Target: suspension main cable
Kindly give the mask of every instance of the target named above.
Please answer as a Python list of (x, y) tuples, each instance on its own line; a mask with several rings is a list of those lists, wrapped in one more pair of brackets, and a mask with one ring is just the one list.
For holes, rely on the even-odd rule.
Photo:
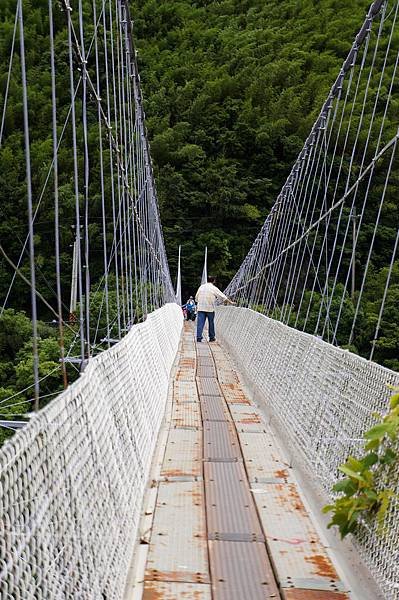
[(1, 149), (5, 122), (6, 113), (7, 109), (8, 99), (13, 62), (14, 51), (16, 36), (18, 26), (19, 4), (18, 0), (15, 12), (15, 16), (13, 32), (10, 55), (9, 66), (8, 70), (6, 86), (4, 94), (4, 102), (1, 121), (0, 130), (0, 147)]
[(54, 26), (53, 19), (52, 0), (48, 1), (49, 14), (50, 59), (51, 65), (52, 114), (53, 152), (54, 176), (54, 215), (55, 247), (56, 279), (57, 297), (59, 340), (60, 355), (64, 389), (66, 388), (68, 384), (65, 360), (64, 335), (62, 308), (61, 273), (60, 262), (60, 238), (59, 215), (58, 171), (58, 158), (57, 149), (58, 145), (57, 134), (57, 120), (56, 87), (55, 57), (54, 46)]
[(78, 5), (78, 14), (80, 38), (81, 65), (82, 71), (82, 110), (83, 144), (84, 169), (83, 180), (83, 197), (84, 207), (83, 211), (84, 253), (84, 262), (83, 266), (84, 272), (84, 286), (85, 292), (84, 296), (85, 314), (86, 359), (90, 359), (90, 275), (89, 252), (89, 161), (88, 140), (87, 117), (87, 66), (83, 19), (83, 1), (79, 0)]
[(34, 407), (36, 411), (39, 409), (39, 366), (38, 343), (37, 313), (36, 296), (35, 248), (34, 243), (33, 213), (32, 190), (31, 168), (30, 147), (29, 124), (28, 102), (25, 51), (24, 26), (23, 11), (22, 0), (18, 0), (19, 12), (20, 48), (21, 75), (22, 83), (24, 133), (27, 196), (28, 216), (29, 246), (31, 293), (32, 326), (33, 338), (33, 364), (34, 386)]

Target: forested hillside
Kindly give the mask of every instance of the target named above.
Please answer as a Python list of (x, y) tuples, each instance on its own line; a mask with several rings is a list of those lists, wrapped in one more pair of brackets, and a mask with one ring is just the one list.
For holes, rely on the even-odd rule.
[[(139, 0), (130, 2), (150, 140), (168, 256), (173, 278), (176, 268), (178, 244), (182, 245), (184, 295), (196, 291), (202, 269), (204, 247), (208, 246), (209, 270), (218, 276), (221, 287), (228, 283), (248, 251), (294, 162), (363, 20), (370, 2), (363, 0), (270, 0), (238, 1)], [(51, 100), (47, 0), (24, 0), (26, 46), (28, 73), (34, 195), (35, 207), (51, 161)], [(26, 235), (26, 197), (20, 78), (12, 75), (0, 154), (0, 241), (16, 263)], [(0, 320), (0, 400), (32, 383), (29, 318), (14, 311), (30, 311), (30, 291), (18, 276), (7, 297), (14, 270), (0, 257), (0, 303), (8, 309)], [(74, 232), (73, 163), (69, 144), (62, 145), (59, 150), (62, 254), (62, 280), (65, 306), (68, 302)], [(38, 288), (53, 303), (55, 282), (53, 215), (51, 190), (46, 189), (35, 226)], [(100, 203), (98, 184), (98, 136), (95, 119), (89, 117), (90, 173), (90, 242), (94, 267), (91, 274), (93, 287), (102, 275)], [(63, 122), (69, 107), (65, 16), (55, 10), (59, 123)], [(2, 0), (0, 7), (0, 107), (2, 111), (8, 73), (16, 0)], [(42, 324), (41, 329), (41, 375), (57, 372), (47, 378), (44, 391), (50, 393), (60, 385), (57, 371), (58, 358), (55, 328)], [(377, 359), (396, 369), (399, 338), (392, 302), (385, 345)], [(384, 286), (382, 273), (376, 275), (373, 289), (368, 290), (370, 307), (375, 300), (375, 288)], [(39, 304), (40, 318), (47, 322), (53, 319), (44, 305)], [(84, 0), (84, 9), (90, 21), (92, 0)], [(100, 300), (93, 291), (93, 310), (98, 312)], [(20, 268), (26, 275), (29, 271), (27, 257)], [(80, 144), (83, 136), (81, 123), (77, 132)], [(71, 130), (65, 130), (65, 139), (70, 142)], [(92, 33), (92, 25), (87, 25), (87, 37)], [(29, 398), (29, 391), (19, 398)]]
[(227, 284), (247, 252), (304, 142), (366, 13), (369, 2), (358, 0), (349, 3), (335, 0), (236, 1), (164, 2), (151, 1), (133, 3), (137, 49), (158, 185), (164, 227), (170, 263), (175, 264), (178, 243), (182, 244), (184, 263), (183, 283), (187, 292), (195, 289), (202, 267), (204, 245), (208, 246), (210, 267), (222, 283)]

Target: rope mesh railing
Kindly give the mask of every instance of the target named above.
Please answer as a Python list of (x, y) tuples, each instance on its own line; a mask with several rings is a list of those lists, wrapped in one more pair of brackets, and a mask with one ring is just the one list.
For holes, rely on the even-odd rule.
[(397, 254), (399, 235), (399, 214), (397, 209), (398, 161), (397, 151), (398, 129), (396, 86), (399, 57), (397, 38), (399, 30), (399, 3), (395, 0), (374, 2), (341, 70), (280, 193), (251, 249), (226, 290), (242, 306), (248, 306), (295, 328), (314, 334), (335, 345), (347, 347), (367, 358), (371, 358), (390, 368), (399, 369), (397, 332), (390, 316), (397, 305), (399, 262)]
[[(217, 318), (218, 333), (264, 404), (273, 425), (277, 424), (295, 466), (298, 448), (305, 459), (309, 480), (319, 485), (331, 496), (333, 486), (340, 477), (338, 466), (345, 462), (348, 454), (356, 455), (363, 446), (363, 433), (375, 423), (373, 412), (386, 413), (390, 391), (388, 386), (399, 386), (399, 374), (330, 344), (312, 335), (300, 332), (284, 324), (252, 310), (243, 308), (219, 307)], [(376, 522), (364, 523), (356, 536), (355, 541), (387, 600), (398, 600), (399, 571), (397, 559), (399, 532), (399, 471), (393, 474), (389, 486), (396, 495), (386, 516), (382, 534), (378, 532)]]
[(0, 450), (0, 600), (39, 600), (60, 598), (120, 600), (123, 596), (129, 565), (132, 557), (143, 497), (153, 453), (166, 402), (170, 372), (178, 346), (182, 324), (181, 309), (174, 304), (169, 304), (149, 315), (146, 321), (133, 327), (120, 343), (92, 359), (81, 377), (55, 400), (39, 413)]

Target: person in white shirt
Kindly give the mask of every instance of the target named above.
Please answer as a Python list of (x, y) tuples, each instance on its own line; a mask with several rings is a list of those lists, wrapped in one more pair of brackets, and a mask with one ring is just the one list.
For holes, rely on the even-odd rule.
[(211, 342), (215, 341), (215, 330), (214, 321), (216, 302), (219, 300), (233, 304), (234, 304), (224, 293), (215, 286), (215, 277), (208, 277), (208, 282), (200, 286), (196, 294), (195, 299), (197, 303), (197, 342), (201, 342), (204, 326), (207, 318), (208, 319), (209, 333), (209, 341)]

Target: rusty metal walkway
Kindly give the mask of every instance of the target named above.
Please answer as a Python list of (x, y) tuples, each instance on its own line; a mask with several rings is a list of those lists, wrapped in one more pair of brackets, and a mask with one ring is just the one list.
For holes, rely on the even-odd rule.
[(142, 529), (142, 544), (147, 544), (144, 573), (139, 596), (146, 600), (162, 599), (231, 600), (262, 600), (270, 598), (289, 600), (342, 600), (350, 598), (306, 509), (283, 452), (258, 409), (248, 398), (222, 347), (215, 343), (196, 343), (192, 326), (187, 323), (181, 341), (170, 403), (166, 445), (161, 439), (158, 475), (153, 481)]

